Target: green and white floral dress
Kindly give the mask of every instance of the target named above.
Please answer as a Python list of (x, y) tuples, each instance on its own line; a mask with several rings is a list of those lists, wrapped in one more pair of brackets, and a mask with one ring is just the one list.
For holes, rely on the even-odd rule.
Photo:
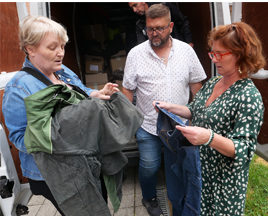
[(211, 79), (202, 87), (193, 100), (188, 106), (192, 114), (192, 125), (211, 129), (216, 133), (232, 140), (235, 146), (235, 158), (233, 159), (225, 156), (209, 146), (200, 146), (200, 155), (202, 174), (201, 215), (206, 216), (222, 215), (226, 216), (243, 215), (244, 210), (248, 178), (249, 165), (256, 149), (257, 138), (263, 121), (264, 108), (261, 95), (251, 79), (243, 79), (236, 82), (228, 89), (207, 107), (205, 105), (212, 92), (215, 85), (222, 77), (216, 77)]

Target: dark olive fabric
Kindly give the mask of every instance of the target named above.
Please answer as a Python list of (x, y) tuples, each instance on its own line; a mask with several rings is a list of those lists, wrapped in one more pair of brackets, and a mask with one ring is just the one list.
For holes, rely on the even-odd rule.
[(32, 153), (39, 169), (57, 202), (65, 215), (75, 216), (94, 215), (106, 216), (110, 214), (108, 207), (102, 197), (99, 178), (101, 172), (103, 173), (106, 185), (107, 191), (115, 210), (118, 210), (122, 195), (121, 191), (122, 181), (122, 171), (127, 162), (127, 157), (122, 153), (122, 149), (133, 137), (136, 131), (142, 123), (143, 117), (122, 93), (116, 93), (111, 96), (110, 100), (103, 100), (95, 98), (86, 98), (80, 94), (65, 87), (60, 85), (54, 85), (26, 98), (25, 101), (28, 123), (26, 131), (27, 135), (27, 150)]
[(66, 106), (77, 104), (86, 97), (76, 91), (70, 90), (67, 86), (63, 85), (53, 85), (41, 90), (34, 94), (29, 96), (24, 99), (26, 109), (27, 117), (27, 125), (24, 137), (24, 142), (28, 153), (40, 151), (45, 152), (52, 154), (51, 126), (51, 122), (53, 115)]
[(67, 154), (71, 151), (71, 152), (75, 151), (80, 154), (94, 154), (99, 151), (104, 155), (110, 154), (119, 150), (122, 150), (123, 146), (129, 142), (141, 124), (143, 119), (142, 115), (137, 110), (122, 93), (116, 93), (112, 95), (110, 100), (101, 100), (97, 98), (89, 98), (81, 101), (80, 103), (65, 107), (52, 118), (51, 131), (51, 138), (53, 145), (53, 153), (57, 153), (59, 152)]

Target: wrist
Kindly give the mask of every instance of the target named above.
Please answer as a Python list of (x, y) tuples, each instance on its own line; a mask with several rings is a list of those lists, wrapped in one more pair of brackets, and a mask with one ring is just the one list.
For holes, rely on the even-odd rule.
[(214, 136), (214, 131), (210, 129), (209, 128), (210, 134), (210, 136), (207, 142), (202, 145), (206, 146), (210, 145), (213, 140)]
[(95, 97), (98, 92), (99, 91), (95, 89), (94, 88), (92, 92), (91, 92), (89, 96), (94, 97)]

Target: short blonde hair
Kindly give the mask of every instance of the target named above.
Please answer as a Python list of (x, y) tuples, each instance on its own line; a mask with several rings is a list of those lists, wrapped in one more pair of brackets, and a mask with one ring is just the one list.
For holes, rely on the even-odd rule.
[(238, 22), (227, 25), (223, 25), (215, 27), (208, 35), (208, 44), (211, 49), (214, 41), (218, 41), (227, 49), (231, 52), (238, 57), (237, 64), (243, 74), (239, 74), (242, 78), (247, 77), (251, 74), (258, 72), (258, 70), (264, 67), (266, 63), (265, 57), (264, 57), (262, 48), (262, 44), (253, 28), (247, 24), (243, 22)]
[(46, 17), (42, 16), (27, 16), (20, 24), (19, 36), (20, 44), (20, 48), (27, 54), (25, 47), (29, 45), (37, 46), (47, 33), (52, 32), (57, 34), (61, 40), (65, 43), (67, 43), (69, 39), (67, 35), (67, 32), (64, 27), (60, 24)]

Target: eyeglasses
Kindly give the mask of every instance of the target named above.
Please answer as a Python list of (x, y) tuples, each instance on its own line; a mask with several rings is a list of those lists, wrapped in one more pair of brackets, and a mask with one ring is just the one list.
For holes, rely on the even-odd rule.
[(167, 29), (169, 27), (170, 23), (166, 26), (162, 27), (154, 27), (156, 28), (146, 27), (145, 29), (147, 33), (148, 34), (152, 34), (154, 31), (158, 34), (162, 34), (166, 28)]
[(217, 53), (213, 51), (209, 52), (208, 54), (211, 60), (212, 59), (215, 57), (217, 61), (218, 59), (218, 61), (222, 59), (223, 56), (227, 55), (232, 54), (231, 52), (221, 53)]

